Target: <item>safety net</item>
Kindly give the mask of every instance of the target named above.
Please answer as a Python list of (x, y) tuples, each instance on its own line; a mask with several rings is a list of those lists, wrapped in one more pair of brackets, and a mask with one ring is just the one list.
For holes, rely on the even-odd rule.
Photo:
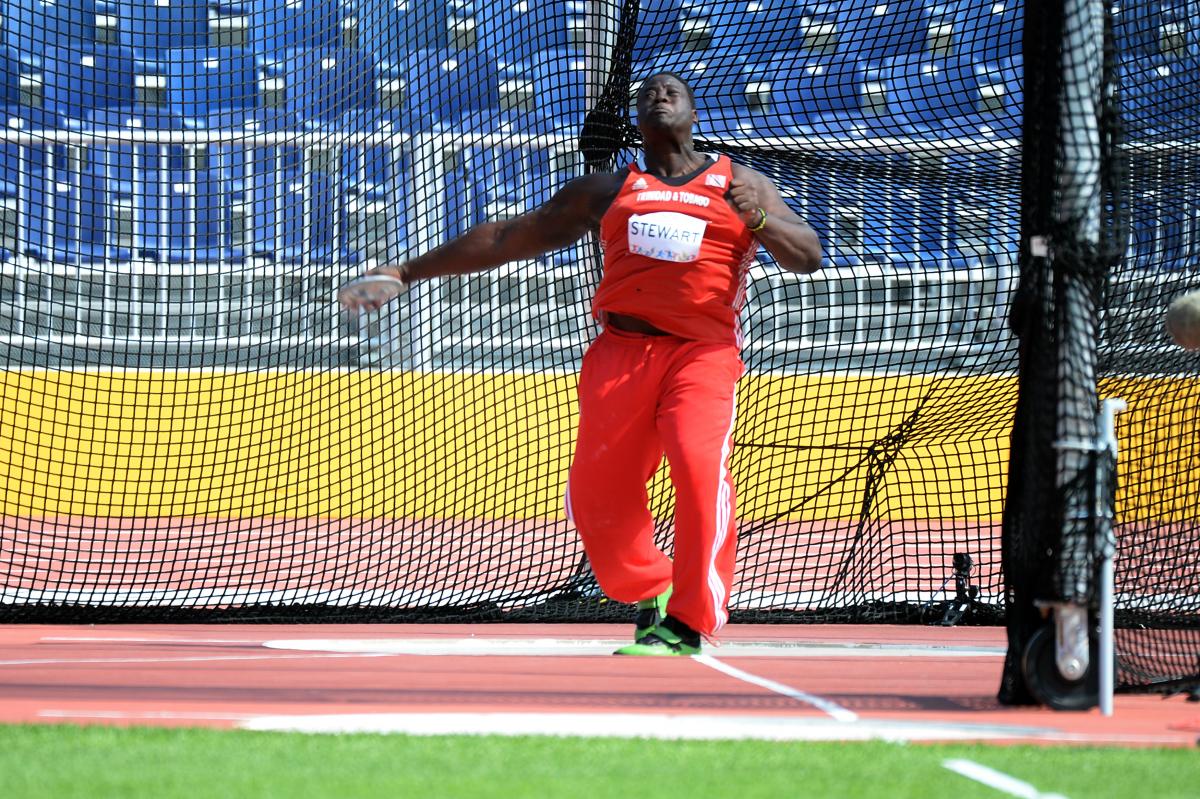
[[(335, 288), (370, 267), (422, 253), (479, 223), (533, 210), (572, 178), (629, 164), (640, 143), (630, 92), (650, 73), (669, 69), (689, 81), (697, 106), (696, 146), (763, 172), (822, 238), (826, 263), (813, 276), (787, 273), (762, 249), (747, 274), (744, 361), (731, 467), (738, 489), (739, 560), (730, 605), (734, 621), (997, 623), (1005, 618), (1002, 533), (1009, 471), (1046, 469), (1009, 459), (1023, 362), (1009, 311), (1029, 273), (1021, 258), (1022, 188), (1036, 177), (1022, 162), (1024, 10), (1019, 2), (738, 0), (53, 0), (1, 2), (0, 333), (4, 515), (0, 538), (0, 619), (21, 620), (617, 620), (631, 609), (603, 598), (562, 505), (577, 416), (575, 390), (581, 358), (597, 331), (589, 310), (602, 265), (594, 240), (481, 274), (424, 281), (378, 312), (341, 312)], [(1197, 91), (1191, 81), (1200, 44), (1187, 4), (1138, 1), (1104, 11), (1116, 24), (1110, 58), (1121, 118), (1130, 243), (1095, 282), (1099, 394), (1124, 396), (1117, 495), (1118, 597), (1128, 643), (1169, 625), (1177, 645), (1128, 662), (1124, 684), (1161, 684), (1169, 660), (1195, 672), (1197, 501), (1187, 470), (1196, 460), (1197, 359), (1165, 338), (1160, 314), (1171, 297), (1196, 284)], [(671, 548), (673, 498), (666, 464), (648, 488), (660, 545)]]

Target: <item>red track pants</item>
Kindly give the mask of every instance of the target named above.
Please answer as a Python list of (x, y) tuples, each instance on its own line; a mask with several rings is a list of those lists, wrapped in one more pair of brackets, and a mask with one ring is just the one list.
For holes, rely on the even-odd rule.
[[(577, 442), (567, 488), (567, 513), (577, 528), (601, 588), (614, 600), (631, 603), (658, 595), (674, 583), (668, 613), (704, 635), (711, 636), (725, 624), (735, 561), (735, 494), (729, 468), (735, 410), (735, 384), (743, 370), (737, 347), (691, 341), (672, 336), (649, 336), (609, 329), (602, 332), (585, 353), (579, 385), (580, 416)], [(654, 524), (648, 506), (647, 485), (666, 454), (676, 499), (673, 563), (653, 542)]]

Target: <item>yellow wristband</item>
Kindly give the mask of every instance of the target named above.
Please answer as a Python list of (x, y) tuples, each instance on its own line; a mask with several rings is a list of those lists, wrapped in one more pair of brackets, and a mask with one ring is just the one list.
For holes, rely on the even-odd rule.
[(752, 232), (757, 232), (762, 230), (765, 226), (767, 222), (767, 213), (763, 208), (759, 207), (758, 210), (761, 216), (759, 223), (755, 226), (748, 228)]

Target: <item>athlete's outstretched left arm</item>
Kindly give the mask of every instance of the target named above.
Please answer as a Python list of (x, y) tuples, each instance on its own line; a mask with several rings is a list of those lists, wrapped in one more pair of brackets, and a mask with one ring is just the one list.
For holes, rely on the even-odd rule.
[(813, 273), (821, 267), (822, 248), (815, 231), (784, 202), (776, 186), (765, 176), (755, 170), (735, 163), (732, 170), (732, 184), (727, 194), (727, 201), (748, 227), (754, 229), (754, 235), (784, 269), (800, 273)]

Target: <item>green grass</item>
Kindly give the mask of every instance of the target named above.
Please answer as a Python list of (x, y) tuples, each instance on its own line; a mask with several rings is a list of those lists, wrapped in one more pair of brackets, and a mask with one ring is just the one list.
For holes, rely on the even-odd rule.
[(573, 738), (411, 737), (395, 735), (314, 735), (187, 729), (52, 725), (0, 726), (0, 794), (9, 799), (29, 797), (189, 797), (434, 797), (493, 797), (543, 799), (668, 797), (672, 799), (715, 797), (908, 797), (965, 799), (1006, 795), (944, 769), (945, 758), (966, 758), (1073, 799), (1105, 797), (1195, 797), (1200, 783), (1200, 756), (1192, 750), (862, 743), (686, 742)]

